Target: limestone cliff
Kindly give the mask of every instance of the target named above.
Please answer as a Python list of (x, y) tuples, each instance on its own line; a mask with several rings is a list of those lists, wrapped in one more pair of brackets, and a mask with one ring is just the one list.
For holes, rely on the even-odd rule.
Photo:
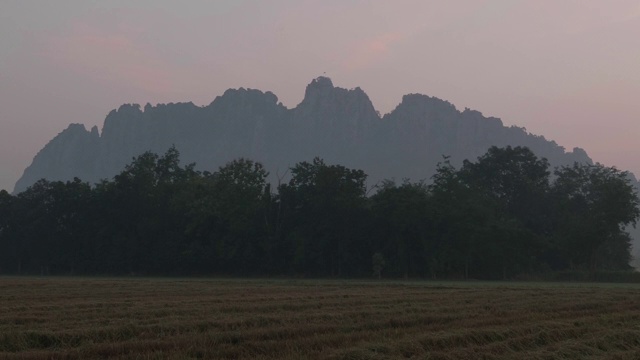
[(555, 166), (577, 162), (592, 163), (585, 151), (577, 148), (568, 152), (556, 143), (517, 127), (505, 127), (500, 119), (483, 116), (480, 112), (467, 109), (459, 112), (451, 103), (436, 98), (418, 94), (406, 95), (392, 112), (380, 117), (365, 92), (359, 88), (348, 90), (337, 87), (325, 76), (312, 81), (307, 87), (303, 101), (292, 110), (284, 107), (273, 93), (250, 89), (230, 89), (206, 106), (197, 106), (191, 103), (163, 104), (155, 106), (123, 105), (107, 115), (101, 133), (96, 127), (88, 131), (81, 124), (72, 124), (47, 144), (37, 155), (16, 184), (14, 192), (22, 191), (39, 179), (68, 180), (77, 177), (92, 183), (116, 175), (134, 157), (148, 150), (163, 154), (173, 144), (179, 150), (185, 163), (196, 162), (199, 169), (212, 170), (235, 158), (244, 157), (262, 162), (273, 175), (282, 174), (296, 162), (319, 156), (329, 162), (362, 169), (369, 174), (371, 183), (386, 178), (429, 179), (442, 155), (448, 155), (455, 166), (465, 159), (474, 159), (484, 153), (490, 146), (521, 145), (530, 147), (538, 156), (545, 157)]

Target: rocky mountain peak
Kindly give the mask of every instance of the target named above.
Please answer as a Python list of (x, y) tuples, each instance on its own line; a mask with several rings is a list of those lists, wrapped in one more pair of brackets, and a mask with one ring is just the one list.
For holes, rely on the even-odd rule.
[(46, 178), (50, 180), (70, 180), (74, 177), (94, 180), (92, 175), (96, 159), (97, 141), (97, 127), (95, 133), (87, 131), (83, 124), (74, 123), (69, 125), (66, 129), (61, 132), (45, 145), (43, 149), (38, 152), (30, 166), (26, 168), (22, 176), (16, 184), (14, 192), (23, 190), (37, 181), (42, 178)]
[(264, 92), (254, 89), (237, 88), (239, 89), (229, 89), (224, 92), (222, 96), (217, 96), (211, 104), (211, 106), (216, 106), (220, 104), (227, 104), (251, 102), (262, 102), (272, 104), (276, 104), (278, 100), (277, 96), (270, 91)]
[(334, 88), (333, 84), (330, 78), (321, 76), (312, 80), (307, 86), (305, 92), (305, 99), (309, 99), (314, 98), (320, 96), (329, 94)]
[(139, 124), (138, 123), (142, 118), (143, 113), (139, 104), (125, 104), (120, 106), (117, 110), (112, 110), (105, 119), (102, 131), (102, 137), (109, 138), (117, 138), (125, 132), (130, 131)]
[(327, 125), (331, 127), (335, 121), (349, 120), (346, 122), (353, 122), (355, 118), (371, 120), (378, 117), (377, 113), (371, 101), (365, 92), (361, 88), (350, 89), (346, 89), (338, 87), (334, 87), (332, 81), (327, 77), (318, 77), (307, 86), (304, 99), (294, 110), (298, 117), (307, 118), (310, 116), (321, 120), (321, 126)]
[(388, 115), (415, 118), (424, 118), (431, 119), (435, 117), (457, 117), (460, 113), (453, 104), (447, 101), (421, 94), (409, 94), (403, 96), (401, 103)]
[(359, 156), (364, 156), (365, 145), (371, 137), (372, 132), (376, 124), (380, 119), (368, 96), (360, 88), (350, 89), (335, 87), (330, 79), (326, 77), (320, 77), (315, 79), (307, 86), (304, 99), (296, 108), (292, 109), (292, 125), (295, 136), (296, 147), (302, 148), (304, 156), (312, 157), (322, 153), (328, 161), (337, 161), (342, 158), (347, 162)]
[(304, 99), (298, 107), (310, 107), (325, 106), (331, 103), (340, 103), (344, 104), (357, 102), (360, 101), (367, 103), (373, 109), (373, 105), (364, 91), (358, 87), (349, 90), (334, 86), (330, 78), (326, 77), (318, 77), (309, 84), (307, 85)]
[(16, 185), (15, 192), (21, 191), (42, 177), (52, 180), (70, 180), (75, 176), (91, 183), (114, 176), (134, 157), (147, 150), (162, 153), (174, 144), (180, 151), (185, 162), (196, 162), (201, 169), (211, 171), (235, 158), (246, 157), (263, 162), (267, 168), (282, 174), (292, 164), (318, 156), (329, 162), (362, 169), (371, 175), (371, 181), (387, 178), (429, 179), (437, 162), (446, 154), (458, 165), (463, 159), (474, 159), (482, 154), (491, 146), (528, 146), (539, 156), (547, 157), (552, 165), (570, 164), (574, 161), (591, 162), (584, 150), (576, 148), (570, 153), (554, 142), (516, 127), (505, 127), (499, 119), (485, 116), (473, 110), (458, 111), (453, 104), (437, 98), (419, 94), (405, 95), (399, 105), (390, 113), (380, 118), (367, 94), (361, 88), (347, 89), (334, 86), (330, 78), (322, 76), (311, 81), (306, 88), (304, 100), (296, 108), (288, 109), (281, 104), (274, 93), (242, 88), (228, 90), (204, 107), (188, 103), (149, 105), (125, 104), (107, 114), (101, 131), (95, 126), (88, 132), (82, 124), (72, 124), (52, 140), (39, 152)]

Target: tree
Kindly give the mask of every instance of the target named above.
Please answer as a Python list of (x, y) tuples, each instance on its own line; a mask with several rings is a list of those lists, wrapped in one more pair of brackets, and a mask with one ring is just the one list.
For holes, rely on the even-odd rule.
[(481, 276), (486, 273), (486, 262), (491, 260), (487, 250), (490, 246), (486, 240), (489, 224), (493, 211), (493, 203), (485, 192), (479, 191), (469, 185), (461, 176), (461, 171), (455, 169), (445, 156), (444, 161), (438, 164), (436, 172), (432, 178), (433, 182), (429, 187), (432, 202), (434, 229), (434, 259), (432, 276), (439, 272), (446, 276), (463, 276), (466, 280), (471, 276)]
[[(237, 273), (256, 272), (260, 269), (264, 269), (264, 265), (260, 258), (264, 255), (265, 249), (264, 239), (266, 231), (265, 221), (267, 209), (264, 199), (270, 196), (266, 182), (267, 172), (260, 163), (245, 159), (238, 159), (228, 163), (213, 173), (206, 173), (179, 191), (175, 198), (173, 206), (182, 209), (186, 217), (185, 234), (188, 238), (188, 255), (198, 257), (199, 261), (208, 261), (212, 263), (207, 268), (220, 272)], [(208, 260), (200, 258), (198, 253), (208, 254)]]
[(543, 217), (545, 204), (544, 202), (545, 196), (549, 189), (549, 178), (550, 174), (548, 161), (544, 158), (540, 159), (529, 149), (525, 147), (511, 147), (499, 148), (493, 145), (483, 156), (479, 157), (475, 163), (464, 160), (460, 175), (464, 182), (469, 186), (484, 192), (495, 200), (500, 207), (499, 211), (513, 215), (530, 229), (540, 232), (544, 231), (544, 221)]
[(105, 241), (110, 243), (109, 248), (121, 253), (123, 258), (111, 257), (118, 262), (117, 268), (127, 273), (137, 273), (144, 270), (156, 273), (165, 273), (178, 267), (176, 254), (181, 253), (182, 239), (183, 214), (170, 205), (179, 189), (186, 188), (188, 183), (200, 175), (193, 170), (193, 163), (182, 168), (179, 163), (179, 152), (172, 146), (162, 157), (149, 151), (135, 158), (120, 174), (115, 176), (113, 182), (105, 182), (97, 186), (97, 191), (103, 199), (103, 207), (105, 219), (105, 225), (109, 227)]
[(382, 275), (382, 271), (386, 264), (384, 257), (381, 253), (377, 252), (372, 257), (372, 268), (374, 277), (380, 279)]
[(0, 194), (0, 272), (19, 272), (18, 251), (18, 245), (14, 234), (12, 234), (13, 228), (12, 230), (13, 225), (16, 220), (14, 217), (15, 198), (6, 191), (1, 189)]
[(616, 264), (616, 269), (628, 269), (630, 239), (624, 228), (629, 225), (635, 226), (640, 214), (638, 197), (627, 173), (601, 164), (587, 165), (577, 163), (572, 166), (565, 166), (555, 171), (556, 179), (553, 185), (553, 193), (556, 203), (558, 222), (555, 241), (559, 249), (568, 261), (569, 268), (584, 267), (593, 272), (606, 265), (610, 266)]
[(14, 207), (15, 216), (12, 220), (11, 228), (12, 236), (19, 244), (16, 251), (19, 271), (38, 272), (42, 274), (57, 273), (72, 273), (84, 263), (89, 246), (85, 236), (87, 232), (86, 226), (91, 189), (89, 185), (76, 178), (68, 182), (40, 180), (16, 197)]
[(226, 232), (217, 238), (219, 251), (228, 267), (237, 271), (255, 271), (261, 267), (261, 259), (265, 250), (264, 238), (265, 234), (265, 210), (264, 196), (268, 196), (265, 192), (268, 173), (260, 163), (245, 159), (239, 159), (228, 163), (212, 175), (216, 214)]
[(369, 263), (370, 255), (362, 252), (366, 246), (361, 232), (366, 200), (366, 174), (361, 170), (354, 170), (338, 165), (326, 165), (323, 160), (316, 158), (311, 162), (302, 162), (295, 165), (291, 170), (292, 177), (288, 184), (281, 185), (279, 189), (279, 199), (283, 206), (284, 232), (289, 240), (293, 261), (292, 266), (300, 272), (306, 272), (313, 275), (322, 275), (341, 276), (345, 273), (354, 274), (365, 269), (360, 265)]
[(512, 273), (532, 271), (534, 266), (545, 253), (546, 240), (550, 231), (550, 221), (548, 215), (549, 165), (546, 159), (540, 159), (527, 147), (510, 147), (500, 148), (493, 146), (474, 163), (465, 161), (461, 170), (461, 179), (467, 186), (475, 191), (485, 194), (493, 206), (493, 219), (491, 219), (492, 238), (487, 240), (493, 243), (493, 254), (497, 255), (502, 265), (502, 277), (506, 278), (508, 273)]
[(423, 276), (428, 273), (433, 262), (433, 246), (430, 240), (430, 234), (433, 221), (431, 217), (431, 203), (427, 186), (423, 182), (411, 183), (407, 180), (399, 186), (391, 181), (384, 182), (381, 188), (371, 199), (373, 225), (376, 229), (374, 249), (381, 251), (390, 261), (389, 272), (398, 276)]

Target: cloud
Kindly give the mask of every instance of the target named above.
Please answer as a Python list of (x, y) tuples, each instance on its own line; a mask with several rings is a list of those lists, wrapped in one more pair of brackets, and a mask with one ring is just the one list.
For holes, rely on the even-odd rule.
[(48, 59), (67, 69), (81, 76), (87, 77), (104, 84), (117, 84), (134, 87), (151, 93), (168, 93), (173, 86), (169, 64), (163, 62), (160, 56), (154, 55), (154, 51), (137, 38), (136, 34), (121, 30), (107, 32), (81, 23), (74, 25), (67, 34), (59, 36), (53, 36), (48, 39), (44, 54)]
[(350, 70), (354, 70), (366, 68), (388, 55), (393, 45), (404, 39), (404, 36), (398, 32), (388, 32), (367, 40), (361, 44), (354, 47), (354, 50), (348, 54), (344, 62), (344, 67)]

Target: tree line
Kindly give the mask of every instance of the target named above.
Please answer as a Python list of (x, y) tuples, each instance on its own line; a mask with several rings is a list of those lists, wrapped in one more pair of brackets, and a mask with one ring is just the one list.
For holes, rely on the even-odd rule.
[(537, 157), (526, 147), (491, 148), (475, 161), (465, 161), (458, 170), (444, 158), (431, 181), (384, 181), (368, 189), (364, 171), (326, 163), (318, 158), (291, 167), (288, 181), (274, 186), (267, 181), (268, 173), (260, 163), (245, 159), (231, 161), (214, 172), (195, 170), (195, 164), (181, 166), (178, 151), (172, 147), (163, 156), (148, 152), (137, 157), (112, 179), (91, 185), (78, 179), (66, 182), (41, 180), (15, 196), (0, 191), (0, 272), (7, 274), (203, 275), (242, 276), (383, 277), (508, 279), (523, 275), (568, 270), (629, 270), (631, 238), (624, 228), (635, 224), (639, 216), (639, 200), (625, 172), (601, 165), (576, 164), (551, 170), (546, 159)]

